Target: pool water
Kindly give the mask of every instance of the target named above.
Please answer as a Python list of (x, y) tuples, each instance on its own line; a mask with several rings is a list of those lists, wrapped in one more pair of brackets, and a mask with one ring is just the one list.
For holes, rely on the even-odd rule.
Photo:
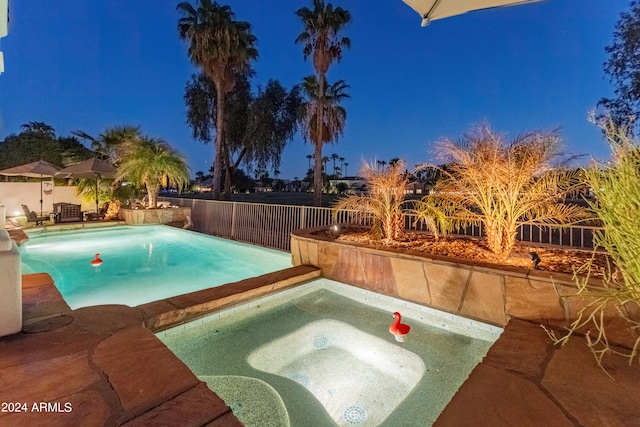
[[(30, 233), (29, 240), (20, 247), (23, 274), (41, 272), (49, 272), (63, 297), (72, 309), (91, 305), (110, 304), (123, 304), (133, 306), (177, 295), (217, 286), (291, 267), (290, 254), (166, 226), (124, 226), (100, 229)], [(97, 252), (104, 263), (94, 267), (91, 262)]]
[[(426, 426), (433, 423), (475, 366), (480, 362), (502, 330), (494, 327), (325, 279), (315, 281), (158, 334), (159, 338), (200, 378), (219, 394), (247, 427), (268, 425), (285, 426)], [(403, 322), (412, 326), (406, 342), (397, 342), (388, 330), (394, 310), (403, 313)], [(262, 389), (271, 389), (275, 395), (265, 399), (242, 395), (243, 388), (238, 379), (251, 379), (266, 384)], [(287, 416), (266, 425), (264, 420), (276, 418), (271, 409), (281, 398)], [(252, 424), (250, 419), (263, 420)]]

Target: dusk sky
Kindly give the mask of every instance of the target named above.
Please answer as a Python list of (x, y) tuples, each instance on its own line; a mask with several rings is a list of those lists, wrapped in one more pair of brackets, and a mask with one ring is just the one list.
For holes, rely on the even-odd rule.
[[(343, 33), (351, 39), (352, 48), (344, 52), (343, 60), (329, 69), (329, 81), (343, 79), (350, 85), (345, 134), (336, 144), (324, 146), (323, 155), (335, 153), (347, 159), (349, 176), (356, 172), (363, 159), (389, 160), (395, 156), (406, 160), (409, 167), (433, 160), (432, 143), (445, 136), (458, 138), (474, 124), (487, 120), (494, 130), (507, 133), (508, 140), (527, 130), (551, 130), (559, 127), (567, 151), (606, 160), (610, 152), (598, 129), (587, 121), (587, 114), (603, 96), (612, 96), (613, 89), (603, 71), (604, 47), (611, 44), (614, 27), (622, 11), (628, 10), (628, 0), (547, 0), (532, 4), (475, 12), (434, 22), (421, 28), (419, 15), (400, 0), (373, 1), (347, 0), (331, 2), (350, 11), (354, 20)], [(0, 139), (19, 131), (21, 125), (35, 120), (54, 126), (57, 136), (69, 136), (74, 129), (97, 135), (110, 126), (139, 125), (148, 136), (164, 138), (188, 159), (192, 176), (200, 170), (207, 172), (213, 161), (213, 145), (196, 142), (185, 122), (184, 85), (198, 69), (188, 60), (186, 44), (177, 37), (178, 1), (152, 0), (78, 1), (74, 0), (10, 0), (10, 33), (0, 41), (5, 60), (5, 72), (0, 77)], [(289, 88), (314, 72), (310, 61), (303, 61), (302, 47), (293, 43), (303, 26), (293, 12), (303, 6), (311, 7), (311, 0), (247, 1), (229, 2), (238, 20), (251, 22), (260, 56), (255, 64), (254, 86), (275, 78)], [(304, 177), (312, 149), (298, 133), (285, 150), (280, 168), (282, 178)]]

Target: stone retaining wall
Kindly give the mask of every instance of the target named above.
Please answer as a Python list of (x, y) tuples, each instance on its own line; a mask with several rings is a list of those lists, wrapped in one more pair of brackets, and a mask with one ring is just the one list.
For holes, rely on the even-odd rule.
[(127, 225), (141, 225), (160, 224), (183, 223), (186, 227), (191, 225), (191, 209), (188, 207), (171, 207), (169, 208), (147, 209), (129, 209), (121, 208), (119, 211), (119, 218), (125, 221)]
[[(561, 327), (569, 326), (584, 305), (583, 297), (576, 296), (577, 288), (570, 275), (525, 269), (511, 266), (498, 267), (494, 265), (475, 262), (464, 259), (428, 255), (414, 251), (400, 251), (388, 248), (372, 248), (358, 243), (332, 240), (312, 234), (323, 228), (311, 228), (294, 231), (291, 236), (292, 265), (310, 265), (318, 267), (324, 277), (373, 291), (426, 305), (466, 317), (503, 327), (513, 318), (525, 319), (543, 324)], [(635, 335), (617, 315), (617, 311), (612, 306), (609, 317), (610, 331), (608, 335), (610, 342), (627, 346), (635, 340)], [(591, 280), (590, 285), (598, 286), (598, 281)]]

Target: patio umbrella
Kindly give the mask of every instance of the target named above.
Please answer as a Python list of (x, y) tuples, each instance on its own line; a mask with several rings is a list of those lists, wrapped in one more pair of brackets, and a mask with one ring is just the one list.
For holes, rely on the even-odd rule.
[(535, 2), (541, 0), (467, 0), (463, 1), (459, 0), (402, 0), (408, 5), (421, 15), (422, 19), (421, 25), (426, 26), (432, 21), (466, 13), (472, 11), (498, 7), (515, 5)]
[(69, 178), (90, 179), (95, 178), (96, 200), (96, 215), (99, 211), (98, 188), (99, 181), (101, 178), (105, 178), (109, 179), (114, 177), (116, 172), (116, 168), (106, 161), (94, 157), (75, 164), (61, 170), (55, 176), (63, 176)]
[(43, 194), (42, 183), (44, 177), (53, 177), (60, 169), (59, 167), (43, 160), (38, 161), (6, 169), (0, 171), (0, 175), (13, 176), (19, 176), (36, 178), (40, 178), (40, 190), (41, 194), (40, 201), (40, 215), (42, 218), (43, 212)]

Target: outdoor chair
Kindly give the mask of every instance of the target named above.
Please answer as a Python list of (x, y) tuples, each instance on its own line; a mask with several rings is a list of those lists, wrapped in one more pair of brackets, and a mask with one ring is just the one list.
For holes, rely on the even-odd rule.
[(91, 212), (86, 213), (86, 219), (92, 221), (90, 220), (94, 220), (105, 219), (109, 206), (109, 202), (105, 202), (101, 208), (99, 209), (97, 213)]
[(49, 221), (51, 217), (47, 216), (38, 216), (36, 212), (30, 210), (27, 205), (22, 205), (22, 207), (25, 213), (28, 222), (35, 222), (36, 225), (43, 225), (43, 221)]

